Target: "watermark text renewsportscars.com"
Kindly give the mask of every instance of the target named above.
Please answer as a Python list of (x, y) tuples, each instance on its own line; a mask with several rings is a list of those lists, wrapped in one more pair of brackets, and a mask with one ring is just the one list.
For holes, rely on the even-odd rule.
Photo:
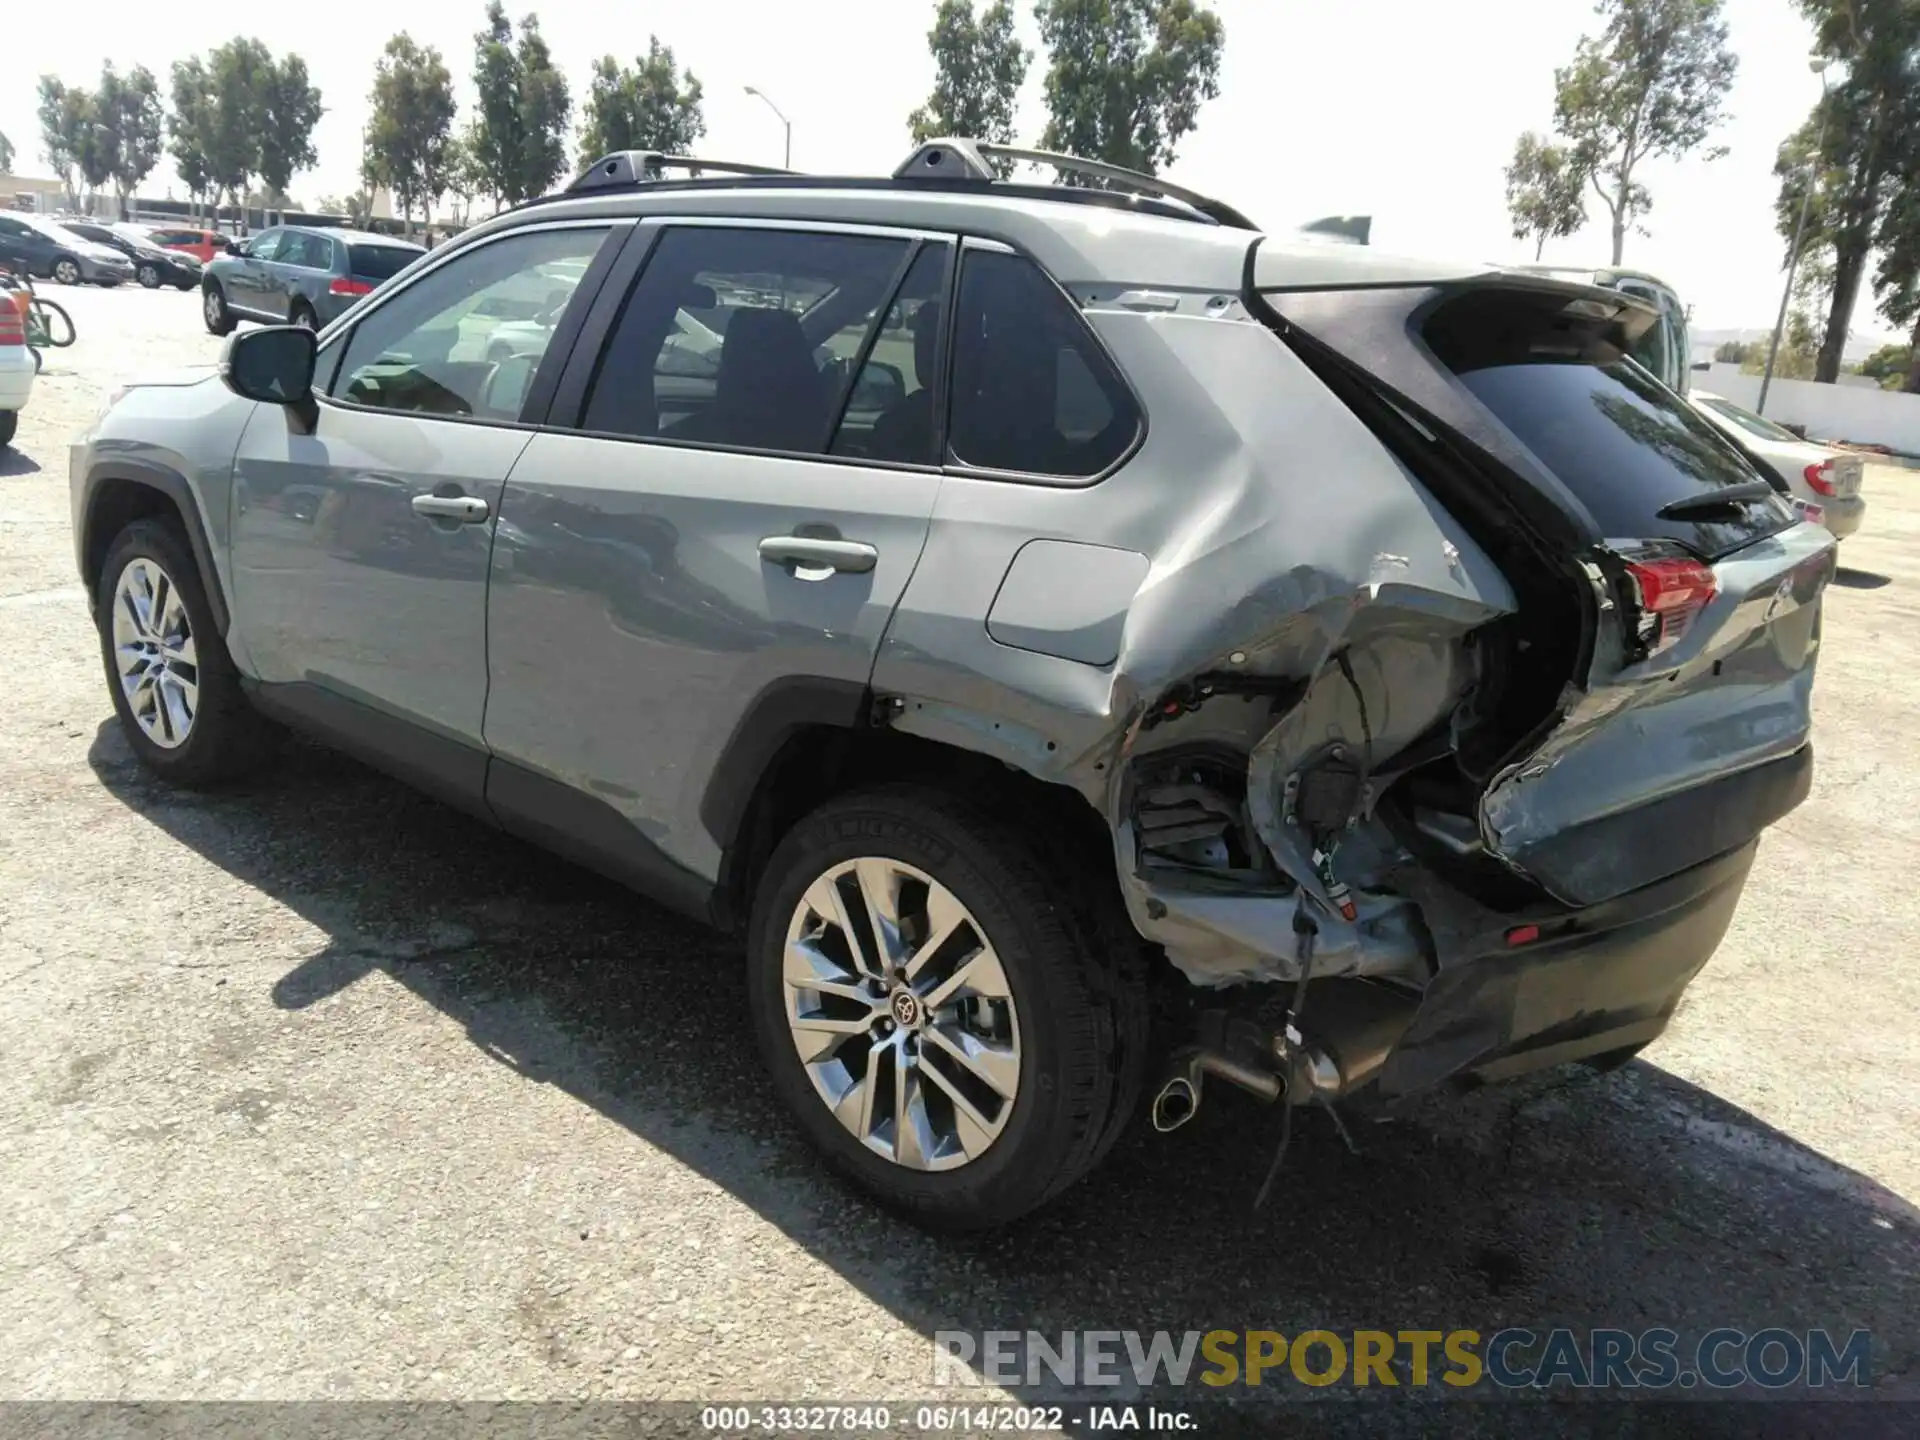
[(1728, 1390), (1749, 1385), (1769, 1390), (1871, 1386), (1871, 1335), (1864, 1330), (1716, 1328), (1686, 1340), (1672, 1328), (1586, 1330), (1508, 1327), (1488, 1333), (1469, 1329), (1183, 1331), (1090, 1330), (1049, 1333), (1028, 1330), (936, 1331), (932, 1378), (938, 1386), (1207, 1387), (1213, 1390), (1281, 1385), (1381, 1387), (1526, 1388)]

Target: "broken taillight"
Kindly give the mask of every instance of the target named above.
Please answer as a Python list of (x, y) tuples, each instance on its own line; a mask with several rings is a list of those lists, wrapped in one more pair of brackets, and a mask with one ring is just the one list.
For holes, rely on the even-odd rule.
[(1818, 494), (1828, 497), (1837, 496), (1837, 483), (1830, 477), (1834, 461), (1826, 460), (1807, 466), (1804, 471), (1804, 480)]
[(1647, 656), (1656, 656), (1679, 642), (1700, 612), (1712, 601), (1718, 589), (1713, 569), (1694, 558), (1675, 556), (1626, 561), (1626, 571), (1636, 589), (1640, 613), (1637, 634)]

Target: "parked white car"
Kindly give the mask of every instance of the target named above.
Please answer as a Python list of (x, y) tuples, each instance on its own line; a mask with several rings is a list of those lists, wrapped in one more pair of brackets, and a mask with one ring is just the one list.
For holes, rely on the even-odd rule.
[(1696, 390), (1688, 397), (1701, 414), (1784, 480), (1797, 507), (1808, 520), (1824, 525), (1838, 540), (1859, 530), (1867, 505), (1860, 493), (1864, 472), (1863, 457), (1814, 443), (1718, 395)]
[(17, 428), (19, 412), (24, 409), (30, 397), (37, 367), (33, 353), (26, 346), (26, 312), (17, 297), (24, 299), (27, 293), (24, 289), (15, 290), (0, 282), (0, 450), (10, 445)]

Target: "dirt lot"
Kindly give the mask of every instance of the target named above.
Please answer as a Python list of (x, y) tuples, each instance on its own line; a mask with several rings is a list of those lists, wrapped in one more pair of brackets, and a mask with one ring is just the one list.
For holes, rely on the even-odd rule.
[(1771, 834), (1733, 930), (1663, 1041), (1619, 1076), (1569, 1072), (1365, 1128), (1351, 1157), (1317, 1115), (1304, 1118), (1276, 1205), (1248, 1210), (1276, 1137), (1273, 1114), (1225, 1099), (1175, 1138), (1134, 1131), (1093, 1179), (1015, 1235), (941, 1243), (878, 1215), (823, 1173), (775, 1110), (749, 1044), (737, 954), (722, 941), (346, 762), (301, 747), (244, 791), (207, 798), (171, 794), (144, 779), (114, 728), (68, 533), (67, 445), (118, 380), (146, 368), (212, 359), (191, 294), (66, 292), (83, 339), (53, 358), (0, 475), (0, 989), (0, 1396), (8, 1398), (927, 1397), (936, 1328), (1386, 1328), (1543, 1324), (1870, 1328), (1879, 1393), (1920, 1394), (1920, 656), (1920, 473), (1871, 471), (1869, 517), (1829, 603), (1818, 707), (1814, 797)]

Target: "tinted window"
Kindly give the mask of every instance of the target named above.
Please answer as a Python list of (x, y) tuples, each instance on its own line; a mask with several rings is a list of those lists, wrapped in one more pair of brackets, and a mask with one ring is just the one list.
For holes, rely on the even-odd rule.
[(1716, 397), (1696, 396), (1694, 403), (1713, 412), (1757, 438), (1764, 440), (1797, 444), (1804, 443), (1802, 437), (1762, 417)]
[(278, 263), (320, 270), (330, 269), (332, 262), (332, 242), (326, 237), (304, 232), (288, 232), (276, 256)]
[(348, 247), (350, 273), (357, 277), (374, 281), (383, 281), (397, 274), (420, 255), (421, 251), (398, 246), (357, 243)]
[[(550, 340), (555, 322), (608, 231), (575, 228), (522, 233), (473, 248), (409, 287), (356, 324), (331, 393), (356, 404), (421, 413), (517, 420), (525, 393)], [(500, 310), (518, 311), (532, 301), (542, 318), (516, 322), (499, 319)]]
[(1729, 506), (1728, 518), (1660, 517), (1662, 506), (1720, 488), (1762, 478), (1708, 421), (1615, 346), (1609, 330), (1562, 314), (1557, 301), (1501, 295), (1444, 306), (1425, 330), (1429, 345), (1466, 386), (1590, 511), (1604, 536), (1615, 539), (1673, 537), (1713, 557), (1792, 523), (1786, 508), (1770, 498)]
[(944, 326), (941, 299), (949, 266), (950, 247), (939, 243), (922, 247), (888, 310), (849, 395), (832, 446), (833, 453), (893, 461), (927, 464), (937, 461), (936, 384)]
[(1011, 254), (976, 249), (964, 255), (957, 303), (949, 445), (959, 462), (977, 467), (1080, 478), (1101, 473), (1124, 453), (1138, 434), (1139, 414), (1113, 366), (1062, 292), (1029, 260)]
[(712, 227), (668, 229), (660, 238), (615, 327), (588, 402), (585, 425), (590, 430), (760, 449), (817, 453), (825, 447), (867, 332), (877, 322), (909, 253), (909, 241), (866, 236)]

